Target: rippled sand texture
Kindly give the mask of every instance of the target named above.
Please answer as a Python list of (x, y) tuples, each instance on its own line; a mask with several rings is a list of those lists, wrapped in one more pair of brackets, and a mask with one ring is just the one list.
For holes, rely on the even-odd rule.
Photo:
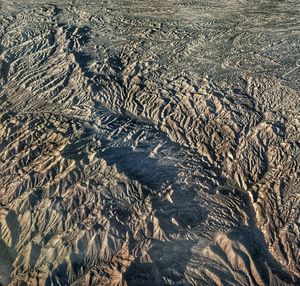
[(298, 1), (204, 1), (165, 0), (57, 1), (2, 1), (0, 5), (0, 280), (0, 285), (96, 285), (100, 286), (221, 285), (300, 285), (300, 144), (299, 49), (300, 5)]

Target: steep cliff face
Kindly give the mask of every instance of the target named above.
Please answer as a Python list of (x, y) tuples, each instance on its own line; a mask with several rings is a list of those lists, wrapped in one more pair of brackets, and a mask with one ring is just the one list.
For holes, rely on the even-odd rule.
[(199, 285), (296, 285), (300, 284), (299, 221), (300, 179), (299, 54), (299, 4), (295, 1), (265, 1), (261, 4), (254, 1), (99, 1), (19, 1), (0, 1), (0, 285)]

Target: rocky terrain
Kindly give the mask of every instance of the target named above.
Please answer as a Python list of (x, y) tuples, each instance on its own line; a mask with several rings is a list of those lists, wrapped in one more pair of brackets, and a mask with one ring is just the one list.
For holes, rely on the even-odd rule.
[(1, 0), (0, 8), (0, 286), (48, 285), (143, 286), (174, 285), (178, 286), (199, 285), (300, 285), (300, 16), (300, 3), (295, 0), (274, 1), (216, 0), (121, 0), (85, 1)]

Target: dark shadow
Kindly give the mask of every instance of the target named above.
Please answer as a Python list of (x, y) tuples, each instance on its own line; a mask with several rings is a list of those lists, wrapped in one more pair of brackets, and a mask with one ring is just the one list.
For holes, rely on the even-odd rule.
[(88, 67), (88, 63), (93, 59), (89, 54), (82, 52), (73, 52), (76, 61), (79, 65), (81, 69), (86, 77), (91, 78), (93, 77), (93, 72), (90, 71)]
[(139, 285), (148, 286), (152, 286), (163, 285), (161, 275), (157, 266), (153, 263), (145, 263), (133, 262), (126, 272), (124, 276), (124, 278), (128, 284), (128, 286), (141, 286)]
[(6, 221), (7, 225), (9, 228), (11, 233), (12, 243), (13, 246), (16, 245), (19, 239), (20, 233), (21, 233), (21, 229), (19, 224), (17, 214), (15, 213), (16, 212), (12, 210), (7, 214)]
[(17, 216), (15, 212), (13, 211), (9, 211), (6, 217), (6, 221), (7, 227), (8, 227), (11, 234), (12, 244), (11, 248), (1, 239), (2, 235), (0, 231), (0, 264), (1, 262), (0, 269), (0, 276), (2, 280), (1, 282), (0, 280), (0, 286), (2, 282), (4, 286), (5, 285), (8, 285), (11, 281), (11, 274), (14, 269), (14, 265), (13, 264), (16, 258), (17, 254), (15, 250), (15, 247), (19, 239), (20, 231), (21, 231)]
[(48, 275), (46, 282), (45, 280), (45, 285), (47, 286), (54, 285), (58, 285), (57, 281), (59, 281), (59, 286), (60, 285), (69, 285), (66, 273), (68, 272), (68, 266), (66, 262), (62, 262), (55, 270), (52, 271), (52, 280), (50, 275), (49, 277)]
[(170, 242), (166, 241), (154, 241), (149, 252), (148, 253), (151, 258), (152, 262), (147, 263), (135, 262), (132, 263), (124, 275), (124, 278), (128, 284), (128, 286), (136, 286), (140, 285), (149, 286), (154, 286), (171, 285), (163, 281), (162, 277), (166, 277), (172, 280), (172, 285), (181, 286), (188, 286), (192, 285), (186, 280), (184, 274), (188, 260), (190, 257), (190, 249), (196, 243), (192, 241), (174, 241)]
[[(266, 245), (262, 232), (256, 228), (247, 227), (247, 226), (237, 228), (233, 229), (228, 233), (228, 237), (232, 240), (235, 240), (242, 244), (251, 256), (253, 259), (252, 261), (259, 272), (261, 277), (264, 281), (265, 285), (270, 285), (271, 281), (269, 280), (270, 274), (270, 268), (272, 271), (272, 273), (279, 277), (281, 280), (289, 285), (300, 285), (300, 279), (289, 275), (284, 271), (282, 270), (282, 266), (278, 263), (270, 253), (266, 246)], [(268, 269), (267, 264), (269, 267)], [(242, 255), (242, 253), (239, 254)]]
[(6, 83), (8, 78), (9, 68), (10, 70), (10, 65), (7, 61), (3, 60), (4, 61), (0, 62), (0, 79), (3, 79), (3, 83)]
[(99, 156), (106, 160), (109, 165), (116, 165), (117, 169), (125, 174), (132, 180), (137, 180), (141, 183), (151, 188), (157, 189), (165, 182), (175, 178), (177, 175), (178, 171), (176, 167), (172, 165), (164, 164), (159, 160), (155, 158), (150, 158), (147, 151), (141, 151), (137, 152), (128, 147), (111, 147), (100, 153)]

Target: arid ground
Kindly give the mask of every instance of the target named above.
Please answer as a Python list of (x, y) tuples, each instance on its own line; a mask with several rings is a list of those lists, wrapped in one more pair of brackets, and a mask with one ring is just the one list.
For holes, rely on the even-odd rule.
[(7, 286), (76, 286), (195, 286), (300, 285), (300, 2), (296, 0), (159, 0), (87, 0), (83, 1), (53, 0), (0, 0), (0, 286)]

